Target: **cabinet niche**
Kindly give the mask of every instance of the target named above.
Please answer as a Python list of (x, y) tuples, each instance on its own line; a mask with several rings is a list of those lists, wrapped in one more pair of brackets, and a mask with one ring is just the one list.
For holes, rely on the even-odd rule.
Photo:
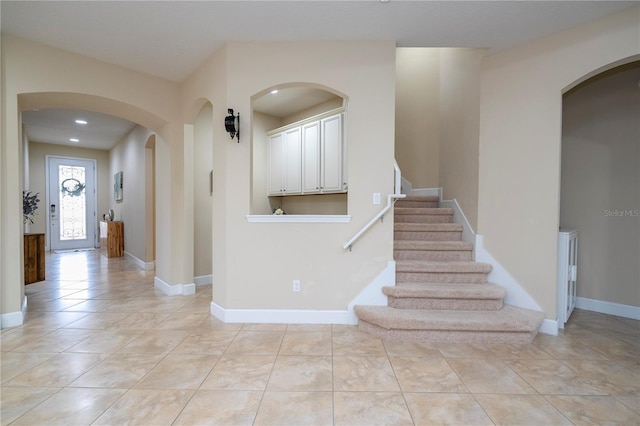
[(287, 214), (346, 214), (346, 200), (347, 184), (344, 169), (344, 109), (337, 109), (284, 126), (267, 132), (268, 156), (268, 194), (272, 208), (288, 206)]

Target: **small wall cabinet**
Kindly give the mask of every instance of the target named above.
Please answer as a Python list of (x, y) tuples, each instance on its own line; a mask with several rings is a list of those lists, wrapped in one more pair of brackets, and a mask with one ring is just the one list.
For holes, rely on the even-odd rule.
[(107, 257), (119, 257), (124, 255), (124, 224), (120, 221), (100, 221), (100, 246), (101, 254)]
[(269, 148), (269, 195), (273, 196), (318, 194), (346, 192), (347, 186), (344, 180), (343, 165), (344, 140), (343, 133), (343, 112), (332, 112), (311, 118), (279, 129), (274, 130), (268, 133)]
[(45, 280), (45, 233), (36, 233), (34, 234), (24, 234), (24, 276), (25, 284), (29, 284)]
[(574, 309), (576, 302), (577, 264), (578, 236), (578, 232), (574, 230), (559, 232), (558, 245), (558, 266), (557, 299), (557, 321), (560, 328), (564, 327)]

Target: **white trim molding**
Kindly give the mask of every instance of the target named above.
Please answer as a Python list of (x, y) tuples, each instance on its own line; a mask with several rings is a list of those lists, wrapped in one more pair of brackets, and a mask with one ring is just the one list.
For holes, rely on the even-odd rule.
[(351, 215), (246, 215), (246, 218), (249, 223), (349, 223), (351, 220)]
[(212, 275), (210, 274), (211, 275), (206, 275), (195, 277), (194, 278), (194, 283), (196, 287), (212, 285)]
[[(442, 199), (442, 188), (440, 187), (438, 188), (427, 188), (411, 189), (407, 193), (408, 195), (413, 196), (437, 196), (441, 201)], [(403, 183), (404, 185), (404, 181), (403, 179)]]
[(575, 308), (601, 313), (627, 318), (638, 320), (640, 320), (640, 307), (615, 303), (611, 302), (579, 297), (577, 296)]
[(452, 200), (442, 200), (440, 197), (440, 206), (446, 208), (452, 208), (454, 212), (453, 222), (463, 225), (462, 240), (475, 245), (476, 243), (476, 235), (467, 218), (459, 204), (455, 198)]
[(24, 296), (22, 306), (20, 311), (7, 313), (0, 315), (0, 328), (8, 328), (20, 326), (24, 324), (24, 319), (26, 315), (27, 305), (27, 296)]
[(358, 324), (358, 319), (354, 312), (354, 305), (364, 305), (387, 306), (388, 302), (388, 298), (382, 291), (382, 287), (387, 286), (395, 286), (396, 270), (396, 261), (388, 261), (386, 268), (374, 278), (372, 282), (363, 289), (352, 301), (348, 306), (349, 320), (349, 324)]
[(159, 290), (170, 296), (179, 295), (191, 295), (195, 294), (195, 289), (196, 285), (194, 283), (186, 284), (169, 284), (165, 282), (156, 276), (154, 279), (154, 287)]
[(124, 253), (139, 267), (144, 270), (154, 270), (155, 268), (155, 261), (150, 262), (146, 262), (138, 258), (130, 253), (126, 251)]
[(287, 324), (350, 324), (348, 311), (326, 310), (290, 310), (250, 309), (226, 309), (212, 301), (211, 304), (211, 314), (225, 323), (264, 323)]

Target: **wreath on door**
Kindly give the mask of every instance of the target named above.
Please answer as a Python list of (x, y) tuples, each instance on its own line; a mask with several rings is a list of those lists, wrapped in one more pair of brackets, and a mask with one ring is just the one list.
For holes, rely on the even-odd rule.
[(61, 186), (61, 191), (63, 195), (74, 196), (80, 196), (87, 185), (74, 178), (69, 178), (62, 181)]

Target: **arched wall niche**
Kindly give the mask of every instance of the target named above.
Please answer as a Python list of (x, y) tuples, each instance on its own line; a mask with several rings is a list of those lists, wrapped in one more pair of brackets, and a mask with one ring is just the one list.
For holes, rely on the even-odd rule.
[[(325, 85), (309, 82), (286, 82), (266, 88), (251, 96), (251, 158), (252, 162), (251, 215), (269, 215), (279, 208), (288, 214), (309, 215), (347, 215), (347, 199), (346, 180), (347, 176), (346, 135), (348, 95)], [(269, 194), (270, 157), (269, 150), (269, 134), (278, 129), (294, 127), (313, 118), (334, 114), (342, 114), (341, 130), (342, 140), (340, 169), (345, 190), (332, 193), (278, 196)]]
[(574, 81), (561, 90), (563, 95), (571, 91), (582, 84), (594, 77), (603, 75), (609, 71), (630, 63), (635, 62), (640, 60), (640, 55), (634, 55), (627, 57), (611, 63), (596, 69), (584, 75), (580, 78)]

